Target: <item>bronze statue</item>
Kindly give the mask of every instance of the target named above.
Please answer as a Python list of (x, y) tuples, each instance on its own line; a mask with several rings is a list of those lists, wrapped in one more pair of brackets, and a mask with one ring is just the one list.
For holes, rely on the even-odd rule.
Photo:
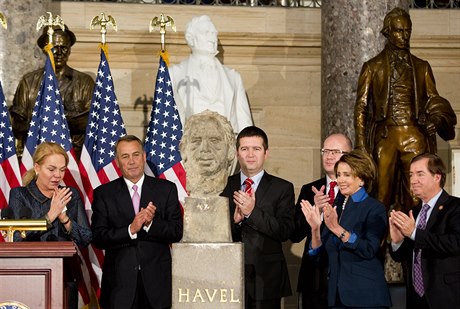
[(359, 78), (355, 111), (356, 148), (365, 149), (374, 159), (378, 168), (378, 183), (376, 197), (385, 204), (387, 210), (393, 205), (397, 208), (407, 212), (415, 204), (410, 191), (409, 170), (411, 159), (419, 154), (426, 152), (437, 153), (436, 133), (445, 140), (449, 140), (455, 137), (454, 127), (457, 122), (455, 114), (449, 102), (438, 94), (435, 84), (435, 80), (429, 63), (412, 55), (409, 50), (412, 25), (409, 14), (401, 8), (395, 8), (385, 16), (383, 28), (381, 32), (387, 39), (387, 43), (383, 51), (363, 65)]
[[(72, 68), (67, 65), (68, 58), (71, 53), (71, 47), (77, 41), (74, 33), (65, 26), (65, 32), (57, 26), (53, 26), (54, 31), (53, 38), (53, 52), (55, 63), (55, 71), (59, 84), (59, 88), (64, 106), (64, 112), (68, 122), (73, 145), (77, 158), (79, 158), (84, 140), (89, 110), (93, 92), (94, 80), (88, 75)], [(23, 76), (17, 88), (10, 111), (12, 119), (12, 127), (14, 135), (17, 140), (17, 154), (21, 156), (27, 139), (27, 135), (32, 112), (42, 80), (43, 74), (43, 68), (28, 73)], [(44, 27), (42, 34), (37, 41), (38, 46), (43, 49), (48, 42), (48, 38), (47, 33), (48, 27)]]

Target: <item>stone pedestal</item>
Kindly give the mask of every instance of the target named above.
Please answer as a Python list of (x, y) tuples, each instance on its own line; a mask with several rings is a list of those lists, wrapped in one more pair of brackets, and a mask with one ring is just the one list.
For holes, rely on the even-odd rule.
[(228, 198), (216, 196), (210, 197), (185, 197), (184, 214), (184, 231), (181, 243), (173, 243), (172, 248), (172, 308), (197, 309), (208, 309), (244, 308), (244, 258), (243, 243), (232, 243)]
[(184, 229), (182, 242), (213, 243), (218, 242), (232, 242), (229, 211), (228, 198), (216, 196), (216, 197), (185, 197), (184, 214)]
[(172, 308), (201, 309), (205, 309), (244, 308), (244, 259), (243, 244), (239, 243), (176, 243), (172, 245), (172, 265), (173, 281), (172, 292), (173, 296), (172, 303)]

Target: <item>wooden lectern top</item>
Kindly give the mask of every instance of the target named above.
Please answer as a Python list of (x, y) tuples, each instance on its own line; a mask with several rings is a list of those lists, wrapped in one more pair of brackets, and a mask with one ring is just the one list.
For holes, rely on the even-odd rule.
[(73, 256), (76, 252), (75, 244), (71, 241), (43, 242), (0, 242), (0, 257), (69, 257)]

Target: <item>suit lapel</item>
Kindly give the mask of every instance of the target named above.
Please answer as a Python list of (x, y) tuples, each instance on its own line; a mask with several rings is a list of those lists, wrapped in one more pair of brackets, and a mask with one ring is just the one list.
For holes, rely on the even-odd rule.
[(256, 196), (256, 206), (259, 205), (261, 205), (261, 203), (263, 200), (267, 195), (267, 190), (269, 189), (271, 181), (270, 180), (270, 175), (265, 172), (264, 171), (264, 175), (263, 175), (259, 184), (257, 188), (255, 198)]
[[(389, 75), (391, 74), (390, 62), (389, 58), (390, 51), (386, 47), (380, 55), (382, 55), (380, 59), (379, 64), (380, 68), (377, 68), (377, 74), (381, 82), (381, 91), (384, 93), (381, 93), (381, 97), (386, 99), (381, 101), (382, 106), (383, 110), (383, 114), (382, 116), (386, 117), (388, 112), (388, 98), (390, 91), (390, 80)], [(374, 110), (374, 115), (376, 112)]]
[[(345, 206), (344, 210), (342, 210), (342, 202), (341, 205), (337, 205), (338, 208), (340, 208), (339, 224), (345, 228), (350, 230), (352, 226), (353, 227), (355, 219), (360, 217), (359, 216), (359, 212), (361, 211), (362, 207), (364, 207), (365, 201), (362, 202), (358, 205), (354, 203), (351, 197), (349, 197)], [(336, 211), (339, 213), (339, 210)]]
[(122, 215), (128, 218), (134, 218), (135, 215), (133, 207), (132, 201), (129, 190), (122, 176), (119, 179), (119, 190), (115, 193), (117, 197), (117, 201), (119, 201), (119, 207), (121, 208), (118, 210), (124, 214)]
[(145, 175), (144, 180), (142, 187), (142, 192), (140, 202), (140, 207), (139, 212), (142, 208), (146, 208), (149, 202), (153, 200), (151, 197), (152, 194), (155, 194), (155, 190), (153, 190), (152, 185), (153, 185), (147, 175)]
[(232, 190), (232, 192), (241, 190), (242, 189), (241, 184), (241, 174), (239, 173), (235, 175), (235, 177), (231, 180), (233, 180), (231, 184)]
[(444, 204), (448, 201), (449, 197), (449, 195), (443, 190), (442, 194), (441, 195), (436, 203), (433, 208), (429, 218), (427, 222), (426, 228), (428, 231), (435, 222), (436, 222), (438, 214), (444, 208)]

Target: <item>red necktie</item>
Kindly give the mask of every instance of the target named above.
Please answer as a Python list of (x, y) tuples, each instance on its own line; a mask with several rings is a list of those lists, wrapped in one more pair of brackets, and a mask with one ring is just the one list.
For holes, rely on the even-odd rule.
[(248, 178), (244, 181), (245, 188), (244, 191), (250, 196), (252, 196), (253, 191), (252, 184), (255, 182), (252, 179)]
[(334, 189), (337, 184), (337, 182), (335, 181), (331, 181), (330, 184), (330, 188), (328, 193), (329, 197), (329, 204), (332, 205), (333, 205), (335, 198), (335, 193)]
[(132, 198), (133, 207), (135, 212), (136, 215), (139, 211), (140, 200), (140, 196), (138, 192), (138, 187), (137, 185), (133, 185), (133, 187), (132, 187), (134, 191)]

